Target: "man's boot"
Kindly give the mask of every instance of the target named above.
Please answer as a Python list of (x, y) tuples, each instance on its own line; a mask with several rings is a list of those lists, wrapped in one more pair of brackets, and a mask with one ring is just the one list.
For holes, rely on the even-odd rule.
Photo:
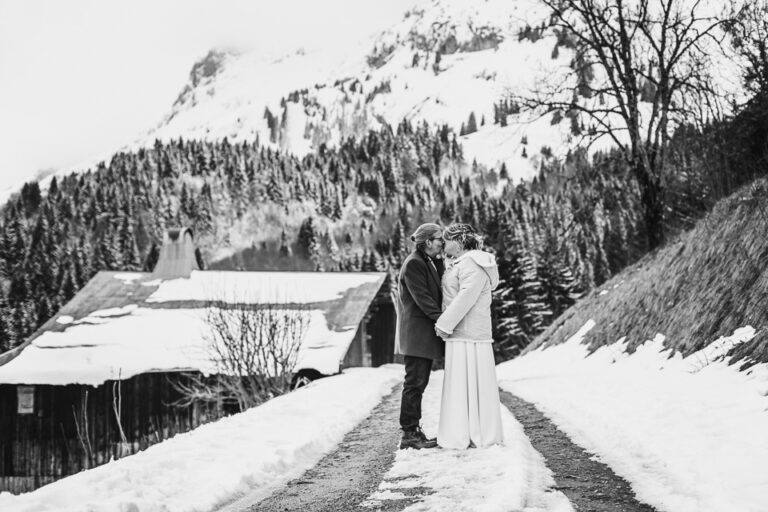
[(400, 443), (400, 449), (413, 448), (413, 449), (432, 448), (438, 447), (436, 440), (428, 440), (424, 434), (418, 430), (413, 431), (403, 431)]
[(425, 434), (422, 430), (420, 426), (416, 428), (416, 431), (419, 436), (423, 441), (431, 443), (437, 443), (436, 438), (427, 438)]

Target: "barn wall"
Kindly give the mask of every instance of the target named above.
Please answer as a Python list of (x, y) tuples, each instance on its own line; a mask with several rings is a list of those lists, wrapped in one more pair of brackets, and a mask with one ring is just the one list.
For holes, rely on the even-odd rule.
[(397, 320), (395, 308), (391, 301), (389, 302), (380, 302), (371, 307), (370, 318), (367, 325), (371, 365), (375, 367), (384, 364), (395, 362), (402, 362), (394, 354), (396, 324)]
[[(153, 444), (224, 415), (220, 405), (198, 403), (185, 408), (171, 405), (181, 397), (170, 380), (184, 378), (177, 374), (156, 373), (140, 375), (124, 381), (110, 381), (98, 387), (77, 385), (59, 386), (42, 385), (34, 387), (34, 412), (30, 414), (17, 414), (17, 385), (0, 385), (0, 492), (7, 491), (16, 493), (29, 491), (63, 477), (142, 450)], [(120, 411), (120, 424), (117, 418), (116, 409)]]
[(402, 357), (394, 355), (396, 325), (397, 319), (394, 305), (389, 298), (388, 294), (379, 293), (369, 308), (362, 320), (346, 354), (343, 363), (342, 367), (374, 367), (393, 362), (402, 362)]
[(353, 367), (371, 366), (370, 360), (370, 356), (366, 331), (367, 322), (364, 318), (359, 325), (356, 333), (347, 351), (342, 364), (342, 368)]

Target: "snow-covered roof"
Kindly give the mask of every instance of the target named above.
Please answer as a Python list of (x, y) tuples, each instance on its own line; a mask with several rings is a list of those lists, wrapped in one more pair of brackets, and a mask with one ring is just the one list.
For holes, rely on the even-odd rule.
[(206, 374), (216, 373), (216, 364), (211, 360), (209, 310), (214, 304), (269, 305), (306, 311), (309, 323), (299, 349), (296, 369), (311, 368), (325, 374), (336, 374), (356, 333), (359, 324), (386, 278), (385, 273), (246, 272), (226, 271), (193, 271), (189, 278), (159, 279), (148, 273), (100, 272), (38, 332), (36, 337), (13, 359), (0, 367), (0, 384), (101, 384), (107, 380), (126, 379), (141, 373), (198, 370)]

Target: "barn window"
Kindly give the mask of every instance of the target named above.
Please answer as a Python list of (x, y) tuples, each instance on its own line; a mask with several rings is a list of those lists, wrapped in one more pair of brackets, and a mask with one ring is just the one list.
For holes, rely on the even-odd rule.
[(34, 414), (34, 386), (17, 386), (18, 408), (18, 414)]

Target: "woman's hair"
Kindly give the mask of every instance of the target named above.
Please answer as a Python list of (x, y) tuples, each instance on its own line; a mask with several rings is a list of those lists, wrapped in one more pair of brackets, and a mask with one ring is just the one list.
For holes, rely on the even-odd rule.
[(444, 230), (443, 234), (444, 240), (452, 240), (458, 242), (461, 247), (466, 250), (476, 250), (481, 248), (483, 244), (483, 239), (474, 229), (470, 224), (455, 223), (450, 225)]
[(421, 225), (420, 225), (410, 237), (411, 241), (416, 243), (417, 249), (424, 250), (426, 246), (427, 241), (433, 238), (443, 230), (439, 225), (432, 223), (426, 223)]

